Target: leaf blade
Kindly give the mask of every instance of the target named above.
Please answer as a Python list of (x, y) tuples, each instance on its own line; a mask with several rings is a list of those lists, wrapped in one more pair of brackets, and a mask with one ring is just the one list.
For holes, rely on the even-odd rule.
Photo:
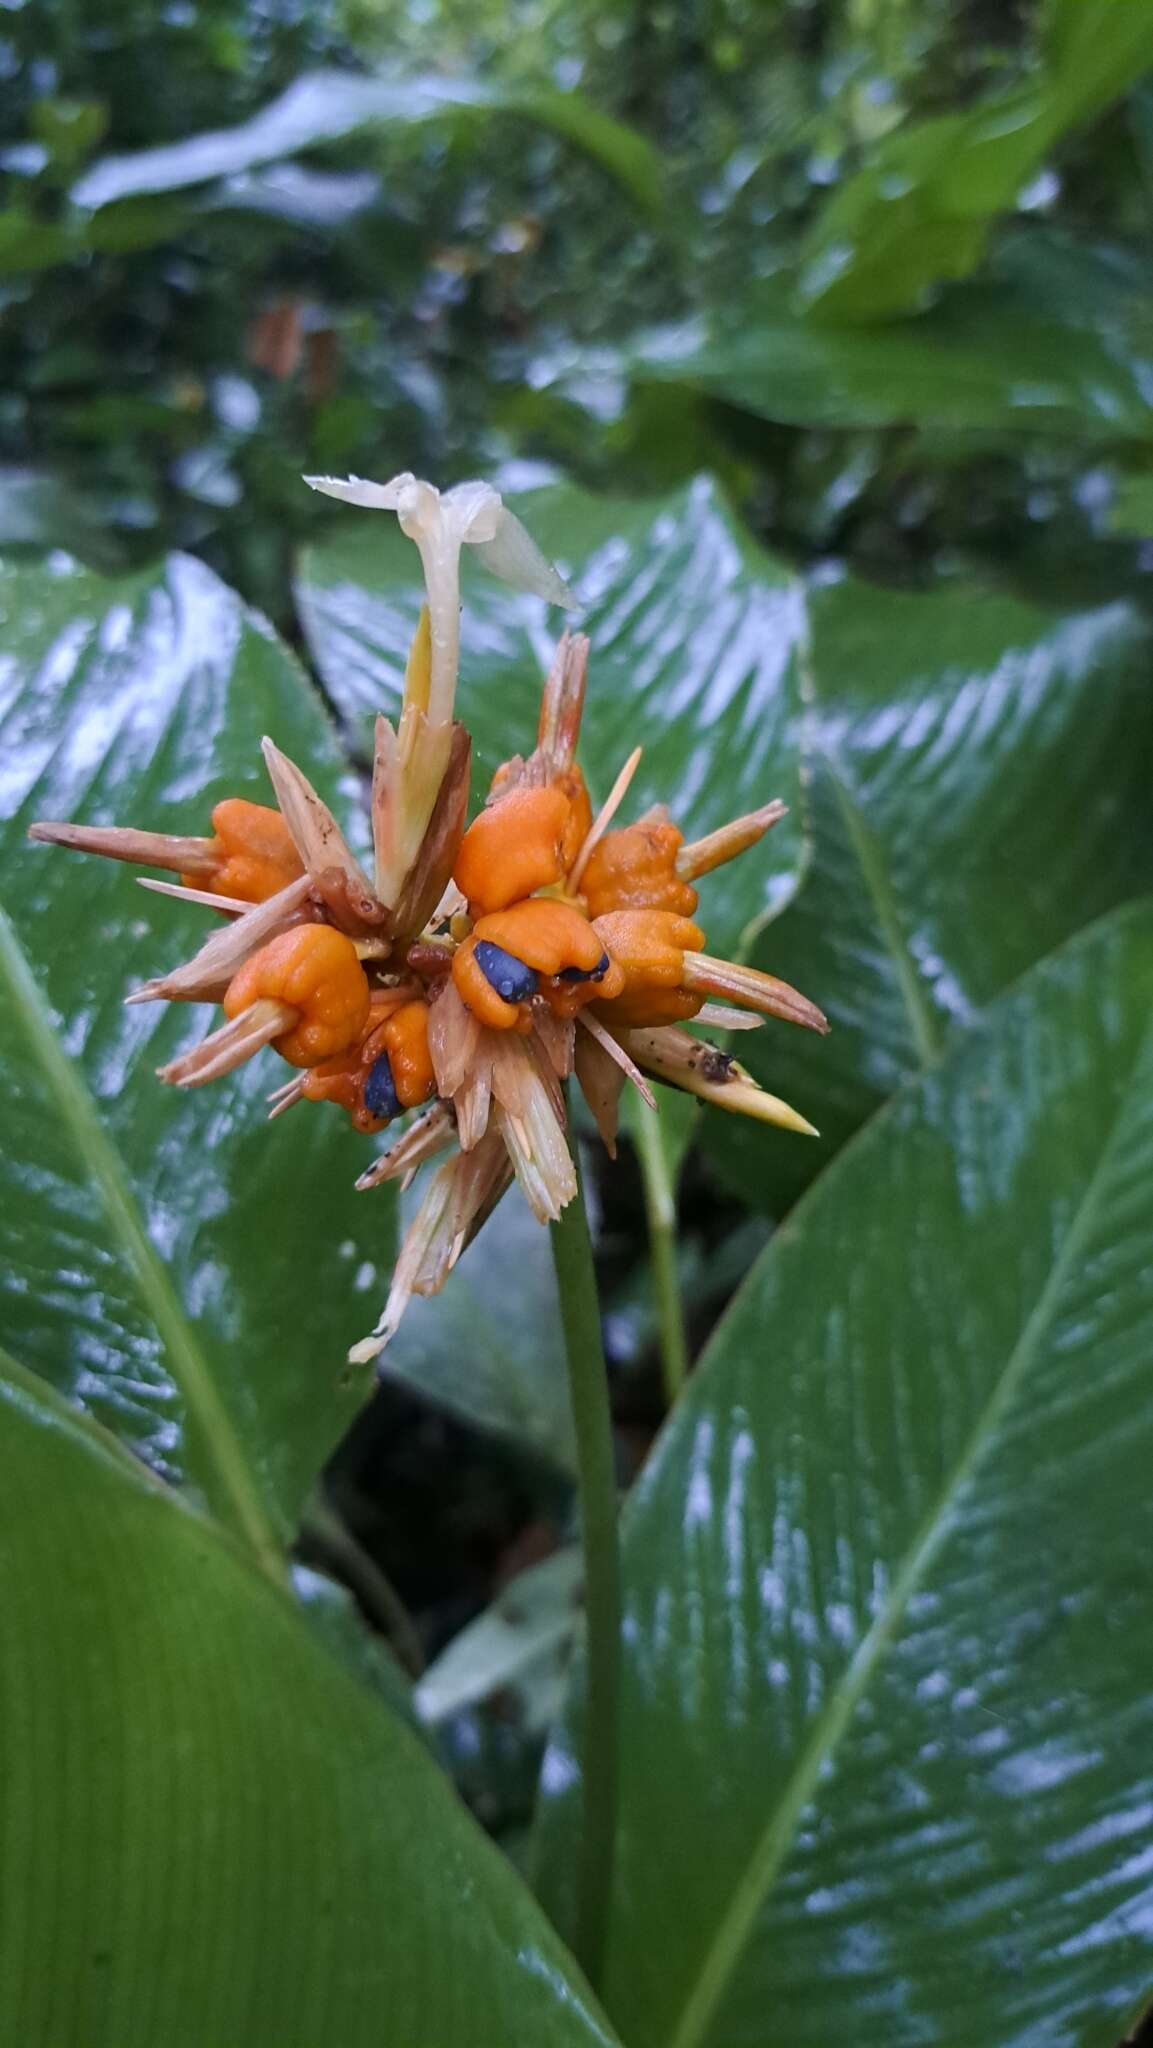
[(827, 1010), (834, 1029), (814, 1052), (798, 1034), (767, 1031), (753, 1035), (740, 1054), (763, 1085), (803, 1105), (823, 1135), (812, 1147), (767, 1150), (729, 1118), (706, 1116), (703, 1142), (728, 1179), (755, 1203), (780, 1214), (868, 1115), (1035, 960), (1117, 903), (1153, 887), (1153, 840), (1140, 760), (1153, 717), (1145, 682), (1146, 628), (1125, 605), (1069, 613), (1029, 605), (963, 582), (927, 595), (887, 592), (850, 578), (810, 594), (812, 702), (810, 805), (814, 850), (804, 889), (756, 944), (753, 961), (804, 988)]
[(664, 187), (658, 155), (639, 133), (572, 93), (549, 86), (505, 90), (471, 78), (370, 76), (320, 69), (299, 77), (278, 97), (245, 122), (129, 154), (108, 156), (87, 169), (71, 190), (73, 204), (91, 212), (125, 201), (235, 177), (310, 148), (335, 143), (380, 125), (405, 126), (466, 112), (519, 114), (553, 130), (601, 164), (641, 206), (655, 211)]
[[(1141, 1989), (1147, 1887), (1140, 1861), (1117, 1848), (1147, 1812), (1149, 1704), (1107, 1607), (1133, 1618), (1151, 1517), (1143, 1477), (1150, 1435), (1139, 1393), (1153, 1318), (1148, 1269), (1153, 913), (1147, 903), (1117, 913), (1033, 971), (938, 1067), (887, 1107), (791, 1215), (729, 1311), (660, 1446), (628, 1520), (624, 1835), (608, 2005), (630, 2040), (712, 2048), (757, 2038), (814, 2048), (852, 2025), (865, 2048), (905, 2032), (957, 2044), (1104, 2041)], [(561, 1899), (575, 1763), (567, 1729), (544, 1773), (555, 1833), (544, 1836), (551, 1891)], [(707, 1870), (689, 1850), (708, 1839)], [(765, 1373), (766, 1331), (778, 1371)]]
[(266, 1569), (277, 1577), (283, 1569), (282, 1553), (224, 1405), (219, 1400), (208, 1362), (174, 1295), (170, 1281), (143, 1226), (121, 1162), (96, 1115), (90, 1097), (59, 1044), (47, 1007), (5, 910), (0, 903), (0, 977), (9, 992), (32, 1057), (39, 1062), (52, 1099), (98, 1189), (107, 1212), (113, 1236), (121, 1245), (172, 1365), (173, 1376), (184, 1392), (216, 1481), (209, 1489), (224, 1505), (225, 1519), (243, 1535)]
[[(8, 1616), (0, 1695), (10, 1752), (24, 1760), (10, 1787), (2, 1855), (12, 1908), (0, 1937), (0, 2021), (14, 2040), (82, 2038), (94, 2048), (133, 2048), (148, 2041), (241, 2040), (270, 2048), (292, 2038), (402, 2048), (421, 2038), (452, 2048), (489, 2048), (527, 2024), (547, 2048), (607, 2048), (610, 2040), (573, 1968), (513, 1875), (457, 1804), (416, 1738), (320, 1647), (287, 1599), (251, 1570), (234, 1546), (99, 1439), (91, 1424), (30, 1377), (0, 1369), (0, 1425), (14, 1508), (0, 1536), (0, 1573)], [(447, 1923), (462, 1969), (437, 1967)]]
[(47, 814), (173, 830), (205, 829), (213, 802), (232, 793), (269, 801), (258, 745), (269, 728), (309, 766), (326, 797), (339, 803), (340, 756), (330, 727), (302, 673), (260, 622), (202, 565), (177, 556), (160, 568), (109, 581), (73, 566), (0, 568), (6, 651), (0, 678), (6, 904), (39, 992), (0, 1044), (6, 1116), (0, 1163), (0, 1318), (9, 1347), (88, 1407), (167, 1476), (209, 1493), (222, 1514), (230, 1504), (162, 1350), (151, 1310), (122, 1237), (114, 1243), (74, 1136), (44, 1078), (43, 1035), (60, 1026), (63, 1053), (47, 1053), (52, 1072), (82, 1076), (92, 1118), (118, 1160), (152, 1251), (146, 1269), (166, 1272), (165, 1316), (182, 1315), (188, 1334), (177, 1346), (184, 1358), (205, 1358), (265, 1515), (282, 1541), (326, 1455), (359, 1404), (360, 1390), (341, 1384), (344, 1351), (364, 1320), (360, 1294), (376, 1287), (391, 1199), (360, 1198), (352, 1186), (365, 1152), (338, 1119), (299, 1112), (268, 1129), (265, 1097), (276, 1067), (271, 1055), (216, 1087), (181, 1095), (157, 1082), (153, 1069), (203, 1033), (208, 1013), (193, 1005), (123, 1007), (127, 989), (192, 953), (203, 938), (206, 912), (143, 895), (126, 868), (25, 842), (27, 824)]

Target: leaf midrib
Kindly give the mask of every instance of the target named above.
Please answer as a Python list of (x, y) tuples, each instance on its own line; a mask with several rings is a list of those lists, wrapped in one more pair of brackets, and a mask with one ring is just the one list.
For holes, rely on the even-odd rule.
[(173, 1374), (216, 1472), (219, 1498), (226, 1504), (231, 1520), (263, 1568), (276, 1580), (283, 1580), (283, 1554), (231, 1420), (217, 1390), (208, 1361), (179, 1304), (163, 1264), (143, 1225), (121, 1158), (103, 1126), (78, 1069), (61, 1047), (50, 1011), (7, 913), (0, 905), (0, 972), (9, 988), (25, 1037), (80, 1159), (100, 1193), (113, 1237), (119, 1244), (135, 1280), (144, 1307), (160, 1335)]
[(701, 2048), (746, 1948), (762, 1906), (788, 1856), (804, 1812), (885, 1655), (892, 1645), (910, 1603), (953, 1531), (956, 1504), (977, 1471), (997, 1427), (1052, 1325), (1066, 1281), (1094, 1223), (1118, 1140), (1126, 1125), (1126, 1106), (1149, 1039), (1142, 1039), (1094, 1170), (1045, 1283), (955, 1465), (893, 1578), (886, 1603), (860, 1642), (846, 1672), (818, 1718), (775, 1807), (731, 1893), (731, 1899), (666, 2048)]
[(903, 929), (899, 903), (879, 845), (854, 796), (842, 778), (834, 760), (824, 753), (822, 757), (840, 807), (852, 848), (874, 908), (886, 947), (894, 966), (919, 1065), (924, 1068), (934, 1063), (942, 1050), (942, 1034)]

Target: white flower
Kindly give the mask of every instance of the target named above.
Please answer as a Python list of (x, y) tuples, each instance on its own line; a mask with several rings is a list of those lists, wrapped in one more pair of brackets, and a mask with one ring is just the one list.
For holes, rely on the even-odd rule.
[(479, 481), (462, 482), (443, 493), (407, 472), (382, 484), (355, 478), (306, 477), (303, 481), (323, 493), (358, 506), (395, 512), (402, 530), (419, 549), (426, 583), (431, 632), (431, 680), (427, 710), (432, 725), (451, 719), (459, 659), (459, 560), (462, 544), (473, 546), (489, 571), (504, 582), (567, 609), (576, 605), (575, 596), (492, 485)]

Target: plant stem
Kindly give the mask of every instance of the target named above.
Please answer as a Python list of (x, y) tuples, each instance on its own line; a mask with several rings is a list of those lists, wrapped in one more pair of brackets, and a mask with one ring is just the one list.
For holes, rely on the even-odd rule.
[(683, 1389), (688, 1373), (688, 1349), (676, 1262), (676, 1198), (658, 1112), (638, 1100), (632, 1125), (641, 1168), (648, 1224), (653, 1281), (659, 1327), (662, 1376), (666, 1401), (671, 1408)]
[(558, 1285), (577, 1450), (578, 1482), (585, 1580), (586, 1680), (581, 1758), (583, 1789), (582, 1831), (578, 1848), (575, 1952), (594, 1988), (601, 1978), (611, 1896), (616, 1833), (621, 1596), (617, 1528), (617, 1493), (611, 1416), (592, 1248), (578, 1169), (578, 1194), (550, 1229)]

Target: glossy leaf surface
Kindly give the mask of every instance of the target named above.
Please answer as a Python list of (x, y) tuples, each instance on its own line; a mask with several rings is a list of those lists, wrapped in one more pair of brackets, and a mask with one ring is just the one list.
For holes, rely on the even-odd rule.
[[(379, 1370), (468, 1421), (512, 1440), (565, 1471), (572, 1469), (575, 1452), (557, 1292), (547, 1231), (534, 1219), (516, 1184), (506, 1193), (438, 1296), (412, 1298), (398, 1331), (379, 1358)], [(423, 1191), (420, 1182), (402, 1202), (402, 1226), (409, 1220)]]
[(315, 1642), (304, 1619), (219, 1536), (28, 1374), (0, 1373), (0, 1431), (9, 1510), (0, 1539), (0, 1595), (8, 1622), (0, 1664), (0, 1707), (8, 1769), (1, 1859), (6, 1906), (0, 1941), (0, 2036), (14, 2043), (83, 2041), (85, 2048), (197, 2048), (209, 2043), (266, 2048), (336, 2039), (349, 2048), (490, 2048), (524, 2038), (547, 2048), (608, 2048), (609, 2039), (565, 1955), (516, 1877), (466, 1816), (416, 1738)]
[[(899, 1096), (829, 1170), (775, 1236), (717, 1331), (642, 1480), (627, 1517), (622, 1839), (607, 2003), (631, 2048), (824, 2048), (833, 2041), (888, 2048), (896, 2040), (975, 2048), (1111, 2048), (1148, 1978), (1153, 1722), (1146, 1667), (1153, 1413), (1147, 1394), (1153, 1326), (1153, 908), (1122, 910), (1040, 966), (934, 1071)], [(576, 1764), (567, 1738), (546, 1759), (548, 1891), (562, 1896), (571, 1858)]]
[(519, 113), (557, 131), (601, 163), (646, 207), (658, 204), (661, 188), (659, 159), (640, 134), (571, 93), (548, 88), (516, 90), (491, 87), (480, 81), (431, 75), (413, 78), (366, 77), (345, 70), (306, 72), (279, 97), (246, 122), (127, 155), (107, 157), (86, 171), (70, 194), (76, 205), (93, 210), (128, 199), (177, 190), (244, 173), (319, 145), (331, 144), (376, 126), (405, 126), (464, 110)]
[[(600, 500), (570, 486), (554, 485), (510, 500), (530, 532), (573, 584), (582, 607), (569, 620), (592, 638), (592, 653), (580, 755), (596, 802), (604, 799), (628, 754), (640, 743), (645, 753), (620, 818), (636, 818), (653, 802), (665, 802), (688, 836), (697, 836), (777, 795), (791, 805), (790, 814), (755, 851), (703, 882), (701, 914), (712, 951), (724, 953), (748, 924), (791, 893), (803, 861), (800, 796), (801, 597), (797, 581), (742, 534), (713, 486), (703, 478), (667, 501)], [(372, 716), (397, 704), (420, 599), (414, 552), (391, 515), (365, 512), (305, 555), (298, 593), (305, 627), (324, 685), (367, 745)], [(500, 761), (535, 744), (541, 681), (565, 618), (538, 599), (517, 595), (467, 565), (458, 713), (473, 731), (478, 793)]]
[(189, 957), (214, 923), (212, 914), (142, 892), (130, 867), (25, 842), (32, 818), (70, 818), (196, 833), (206, 829), (212, 803), (229, 792), (269, 799), (258, 743), (267, 730), (335, 797), (339, 756), (332, 730), (302, 672), (264, 626), (199, 563), (175, 557), (165, 569), (110, 583), (77, 569), (6, 569), (0, 576), (5, 648), (0, 673), (0, 738), (3, 744), (3, 897), (10, 919), (0, 951), (5, 1142), (0, 1151), (0, 1326), (9, 1345), (165, 1472), (203, 1490), (233, 1525), (289, 1527), (306, 1490), (360, 1398), (340, 1383), (345, 1349), (365, 1320), (353, 1283), (374, 1284), (377, 1246), (388, 1243), (387, 1203), (352, 1191), (367, 1151), (338, 1116), (299, 1109), (269, 1128), (265, 1097), (286, 1071), (272, 1053), (212, 1087), (181, 1094), (158, 1083), (155, 1066), (204, 1034), (213, 1014), (199, 1005), (121, 1007), (124, 994), (145, 977)]
[(1049, 48), (1050, 62), (1014, 89), (980, 99), (977, 104), (900, 128), (880, 142), (861, 171), (837, 187), (818, 218), (804, 251), (799, 293), (807, 305), (834, 321), (870, 321), (915, 309), (941, 279), (967, 276), (981, 260), (995, 217), (1014, 206), (1023, 187), (1065, 133), (1098, 115), (1115, 97), (1131, 88), (1153, 60), (1153, 12), (1128, 0), (1077, 0), (1054, 25)]
[(840, 428), (896, 425), (1013, 433), (1030, 431), (1148, 440), (1153, 427), (1150, 399), (1153, 336), (1146, 276), (1134, 261), (1106, 250), (1086, 251), (1054, 236), (1021, 232), (1000, 251), (986, 278), (953, 287), (931, 313), (874, 326), (837, 329), (798, 312), (793, 278), (781, 275), (751, 288), (745, 302), (653, 338), (630, 353), (629, 366), (638, 377), (686, 384), (767, 419), (803, 426)]
[(811, 593), (814, 752), (811, 797), (814, 854), (804, 890), (755, 948), (754, 959), (802, 988), (827, 1011), (834, 1029), (824, 1041), (774, 1024), (741, 1040), (740, 1055), (765, 1085), (802, 1107), (823, 1134), (819, 1144), (773, 1143), (735, 1117), (706, 1118), (707, 1145), (736, 1186), (763, 1207), (782, 1209), (868, 1114), (995, 994), (1077, 929), (1128, 896), (1153, 888), (1153, 826), (1145, 762), (1153, 751), (1153, 704), (1148, 687), (1149, 639), (1136, 613), (1120, 603), (1089, 612), (1046, 612), (966, 585), (914, 597), (849, 580)]

